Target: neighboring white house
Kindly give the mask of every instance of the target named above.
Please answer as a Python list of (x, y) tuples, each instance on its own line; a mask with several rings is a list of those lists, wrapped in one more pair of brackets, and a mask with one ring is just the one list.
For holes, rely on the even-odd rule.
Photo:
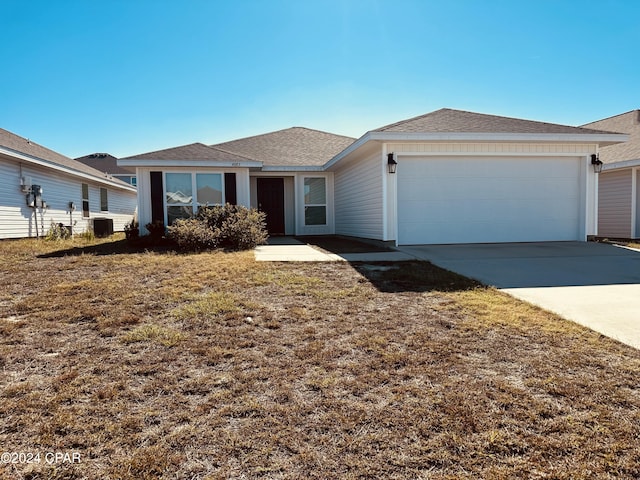
[(93, 227), (95, 219), (111, 219), (114, 231), (120, 231), (134, 218), (136, 207), (136, 188), (121, 181), (105, 175), (101, 172), (5, 130), (0, 128), (0, 239), (45, 236), (52, 222), (72, 227), (75, 234)]
[(136, 186), (135, 168), (125, 168), (117, 165), (117, 158), (107, 153), (93, 153), (82, 157), (75, 158), (75, 160), (89, 166), (114, 178), (122, 181), (131, 185)]
[(599, 208), (598, 235), (613, 238), (640, 238), (640, 110), (634, 110), (584, 125), (585, 127), (629, 134), (629, 140), (625, 143), (608, 146), (600, 149), (599, 158), (604, 163), (602, 171), (599, 177)]
[[(470, 243), (584, 240), (597, 233), (597, 178), (590, 159), (602, 147), (626, 141), (627, 136), (604, 131), (446, 109), (441, 110), (370, 131), (356, 139), (298, 127), (210, 146), (196, 144), (119, 159), (118, 165), (137, 168), (140, 224), (155, 220), (170, 224), (175, 218), (194, 213), (200, 205), (229, 201), (266, 210), (270, 233), (303, 235), (336, 234), (380, 240), (397, 244)], [(203, 186), (220, 190), (217, 197), (199, 198)], [(175, 202), (176, 193), (190, 197), (190, 201)]]

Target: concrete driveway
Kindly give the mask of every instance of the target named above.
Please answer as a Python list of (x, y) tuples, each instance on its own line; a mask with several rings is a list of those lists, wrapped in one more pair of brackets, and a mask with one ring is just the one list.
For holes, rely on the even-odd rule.
[(496, 287), (520, 299), (530, 302), (634, 347), (640, 348), (640, 252), (612, 245), (587, 242), (546, 242), (540, 243), (404, 246), (399, 249), (420, 259), (429, 261), (439, 266)]

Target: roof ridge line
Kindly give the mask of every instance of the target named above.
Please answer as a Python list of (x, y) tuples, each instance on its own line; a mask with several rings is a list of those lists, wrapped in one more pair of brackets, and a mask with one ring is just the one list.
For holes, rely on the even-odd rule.
[[(445, 108), (441, 108), (436, 110), (419, 115), (406, 119), (399, 121), (371, 130), (370, 131), (374, 132), (379, 131), (383, 131), (388, 128), (391, 128), (400, 124), (416, 120), (438, 112), (445, 111), (449, 110), (450, 111), (455, 109)], [(472, 113), (471, 111), (466, 113)]]
[(228, 151), (230, 150), (223, 149), (213, 145), (204, 145), (207, 147), (211, 149), (219, 151), (239, 157), (252, 161), (263, 163), (263, 162), (254, 158), (234, 152)]
[(618, 114), (614, 115), (590, 122), (586, 123), (587, 124), (580, 125), (580, 127), (594, 123), (598, 123), (599, 122), (608, 120), (625, 115), (626, 115), (633, 112), (640, 112), (640, 109), (634, 109)]
[(224, 144), (246, 140), (256, 138), (263, 137), (295, 129), (301, 129), (314, 132), (321, 133), (329, 135), (353, 140), (356, 140), (356, 138), (344, 135), (334, 133), (322, 130), (314, 129), (309, 127), (299, 126), (294, 126), (267, 132), (257, 134), (216, 143), (209, 146), (216, 146)]

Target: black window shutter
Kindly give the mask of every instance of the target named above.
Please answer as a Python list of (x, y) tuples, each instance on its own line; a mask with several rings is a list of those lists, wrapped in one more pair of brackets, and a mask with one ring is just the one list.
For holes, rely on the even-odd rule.
[(225, 202), (234, 205), (238, 204), (237, 203), (236, 173), (224, 173), (225, 183)]
[(162, 172), (155, 172), (150, 172), (151, 194), (151, 217), (152, 223), (158, 221), (164, 223), (164, 214), (163, 191), (163, 179)]

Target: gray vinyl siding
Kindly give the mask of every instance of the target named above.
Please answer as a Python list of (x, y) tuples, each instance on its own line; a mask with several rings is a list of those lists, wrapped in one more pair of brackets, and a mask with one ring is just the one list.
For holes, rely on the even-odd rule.
[(383, 196), (381, 150), (365, 156), (347, 161), (334, 173), (335, 205), (335, 234), (382, 240), (384, 235), (383, 220)]
[[(26, 204), (26, 194), (20, 190), (20, 176), (31, 177), (31, 184), (40, 185), (43, 189), (42, 197), (49, 207), (43, 211), (38, 208), (37, 217), (38, 235), (44, 235), (48, 231), (52, 222), (67, 225), (74, 225), (74, 233), (80, 233), (90, 228), (93, 218), (112, 218), (114, 225), (114, 231), (122, 231), (125, 224), (132, 220), (136, 209), (136, 193), (106, 186), (59, 172), (36, 166), (23, 164), (2, 158), (0, 164), (0, 239), (32, 237), (36, 237), (36, 212)], [(89, 185), (89, 198), (90, 218), (82, 218), (82, 183)], [(100, 187), (108, 189), (109, 212), (100, 212)], [(73, 213), (69, 213), (69, 202), (73, 202), (77, 208)]]
[(598, 211), (598, 236), (628, 238), (632, 236), (631, 227), (632, 203), (632, 182), (631, 169), (606, 172), (601, 173), (599, 178)]

